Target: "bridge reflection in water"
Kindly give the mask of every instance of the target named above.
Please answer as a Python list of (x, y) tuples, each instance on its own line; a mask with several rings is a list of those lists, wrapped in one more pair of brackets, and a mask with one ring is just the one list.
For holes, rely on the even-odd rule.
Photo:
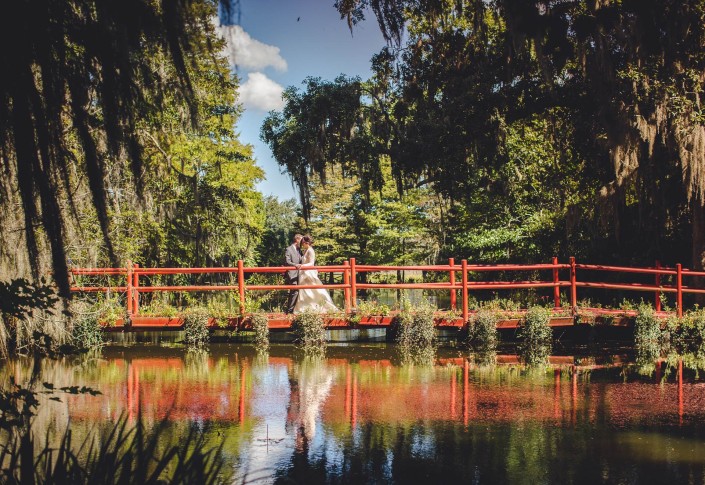
[[(293, 358), (290, 347), (275, 346), (268, 358), (257, 357), (248, 347), (214, 346), (210, 354), (192, 354), (170, 349), (107, 349), (103, 359), (76, 366), (70, 361), (44, 361), (44, 380), (53, 380), (56, 385), (82, 384), (101, 390), (101, 397), (71, 396), (63, 403), (46, 403), (46, 407), (64, 406), (74, 428), (115, 420), (124, 412), (133, 422), (139, 415), (150, 424), (166, 418), (176, 430), (197, 425), (212, 435), (213, 444), (224, 437), (230, 443), (224, 447), (238, 481), (282, 478), (351, 480), (368, 477), (373, 480), (413, 481), (420, 463), (446, 479), (464, 479), (478, 472), (485, 481), (514, 481), (523, 467), (536, 480), (579, 482), (608, 475), (610, 483), (629, 473), (676, 480), (683, 472), (702, 483), (705, 464), (705, 385), (677, 364), (659, 363), (651, 376), (623, 373), (622, 358), (612, 356), (607, 359), (555, 357), (549, 370), (531, 371), (510, 363), (516, 358), (508, 355), (497, 360), (506, 362), (493, 368), (480, 368), (458, 355), (441, 355), (433, 368), (393, 366), (394, 355), (383, 347), (330, 347), (327, 359)], [(9, 367), (19, 382), (28, 376), (29, 362), (16, 361)], [(593, 460), (601, 460), (601, 469), (588, 473)]]

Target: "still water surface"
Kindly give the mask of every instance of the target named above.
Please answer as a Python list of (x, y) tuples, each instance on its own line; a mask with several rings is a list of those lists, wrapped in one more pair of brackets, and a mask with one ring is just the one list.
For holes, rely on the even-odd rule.
[[(183, 350), (157, 347), (106, 348), (100, 358), (69, 358), (41, 361), (41, 380), (58, 385), (85, 385), (102, 391), (102, 396), (64, 396), (61, 403), (45, 400), (35, 423), (59, 435), (69, 422), (77, 435), (97, 426), (107, 427), (122, 415), (154, 424), (167, 418), (171, 439), (178, 439), (192, 426), (204, 431), (213, 447), (224, 441), (223, 454), (236, 483), (558, 483), (705, 483), (705, 382), (687, 368), (679, 379), (678, 367), (662, 363), (649, 375), (638, 374), (622, 357), (593, 358), (553, 357), (551, 367), (531, 371), (512, 363), (514, 357), (501, 357), (495, 367), (477, 367), (455, 350), (440, 351), (435, 367), (398, 367), (394, 349), (383, 345), (330, 346), (324, 359), (305, 358), (289, 346), (275, 345), (266, 357), (258, 356), (249, 345), (212, 345), (209, 353), (189, 353)], [(1, 377), (6, 384), (12, 375), (19, 383), (27, 381), (34, 361), (18, 359), (3, 367)]]

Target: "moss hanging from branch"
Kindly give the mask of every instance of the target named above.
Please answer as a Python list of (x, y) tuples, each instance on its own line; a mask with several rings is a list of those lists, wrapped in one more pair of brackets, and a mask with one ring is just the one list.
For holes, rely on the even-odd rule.
[[(210, 18), (215, 12), (215, 3), (208, 1), (181, 1), (128, 0), (121, 2), (102, 0), (53, 0), (45, 2), (13, 2), (4, 7), (0, 20), (0, 64), (5, 68), (0, 83), (0, 167), (5, 172), (3, 192), (13, 196), (0, 199), (0, 206), (14, 203), (14, 194), (21, 202), (28, 259), (36, 276), (45, 238), (48, 243), (55, 280), (63, 297), (70, 295), (64, 242), (66, 218), (71, 209), (59, 201), (66, 200), (72, 205), (71, 165), (77, 161), (87, 176), (92, 200), (111, 259), (117, 259), (110, 243), (105, 179), (107, 159), (124, 157), (128, 159), (138, 193), (141, 189), (143, 165), (142, 147), (137, 128), (138, 119), (151, 109), (160, 110), (166, 91), (179, 93), (188, 123), (197, 124), (196, 111), (187, 62), (188, 54), (208, 50), (206, 45), (192, 43), (192, 39), (206, 29), (212, 29)], [(153, 53), (164, 53), (165, 69), (152, 69)]]

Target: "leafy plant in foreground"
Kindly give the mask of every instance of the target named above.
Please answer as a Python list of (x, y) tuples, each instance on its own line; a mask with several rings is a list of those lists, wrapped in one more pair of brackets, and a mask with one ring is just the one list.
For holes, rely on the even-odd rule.
[(208, 326), (209, 315), (207, 310), (202, 308), (193, 308), (185, 312), (183, 316), (184, 326), (183, 324), (184, 336), (184, 342), (189, 347), (198, 348), (202, 348), (208, 343), (210, 334)]
[(296, 342), (302, 347), (305, 352), (318, 352), (324, 350), (326, 345), (326, 336), (325, 325), (321, 314), (309, 311), (306, 311), (296, 315), (292, 323), (293, 331), (296, 337)]
[(269, 348), (269, 324), (267, 314), (259, 312), (251, 315), (251, 324), (255, 334), (254, 341), (255, 339), (255, 346), (258, 352), (266, 352)]
[(91, 350), (101, 348), (104, 344), (104, 332), (99, 322), (97, 315), (93, 314), (81, 314), (76, 317), (73, 323), (72, 338), (74, 345), (79, 348)]
[(478, 311), (472, 320), (468, 335), (468, 343), (477, 350), (486, 351), (495, 351), (499, 340), (499, 334), (496, 328), (497, 322), (499, 318), (497, 312), (488, 309), (484, 309)]
[(402, 300), (400, 312), (393, 323), (393, 330), (395, 334), (395, 340), (399, 347), (402, 363), (414, 363), (428, 365), (433, 363), (435, 356), (436, 333), (434, 323), (435, 308), (430, 305), (422, 305), (415, 307), (411, 307), (406, 300)]
[(194, 429), (176, 443), (164, 445), (168, 439), (165, 435), (167, 421), (163, 421), (149, 430), (140, 419), (134, 427), (128, 427), (128, 420), (124, 415), (107, 431), (92, 431), (77, 447), (74, 443), (72, 430), (68, 429), (57, 447), (49, 442), (49, 435), (37, 448), (31, 426), (17, 435), (13, 435), (0, 451), (0, 460), (4, 465), (0, 473), (0, 481), (7, 484), (50, 483), (93, 484), (100, 483), (216, 483), (222, 481), (221, 447), (208, 449), (204, 436)]
[(531, 366), (546, 364), (552, 349), (552, 331), (549, 324), (551, 315), (550, 309), (542, 307), (536, 306), (529, 309), (519, 328), (518, 336), (522, 341), (519, 347), (520, 354), (525, 363)]

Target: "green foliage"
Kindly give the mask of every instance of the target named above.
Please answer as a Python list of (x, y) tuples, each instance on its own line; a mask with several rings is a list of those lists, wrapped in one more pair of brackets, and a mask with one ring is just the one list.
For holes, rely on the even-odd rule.
[(495, 311), (493, 312), (503, 313), (511, 317), (518, 313), (522, 308), (522, 303), (514, 299), (504, 298), (495, 298), (491, 300), (483, 301), (478, 303), (477, 307), (482, 310)]
[(250, 316), (251, 324), (255, 334), (255, 346), (258, 352), (266, 352), (269, 348), (269, 323), (267, 314), (258, 312), (253, 314)]
[[(149, 92), (141, 108), (136, 110), (134, 132), (139, 134), (145, 170), (131, 178), (127, 169), (128, 160), (109, 158), (115, 176), (108, 180), (110, 186), (108, 211), (112, 245), (120, 260), (130, 259), (144, 266), (173, 267), (232, 266), (239, 258), (254, 265), (265, 224), (265, 203), (256, 186), (265, 174), (255, 163), (251, 146), (241, 143), (235, 126), (242, 112), (236, 101), (237, 80), (223, 54), (223, 41), (217, 37), (211, 19), (215, 14), (215, 2), (189, 2), (196, 25), (189, 28), (189, 44), (194, 48), (183, 61), (193, 90), (186, 100), (176, 88), (157, 94)], [(110, 262), (108, 246), (102, 241), (97, 216), (88, 207), (79, 209), (80, 233), (73, 236), (84, 243), (69, 246), (69, 255), (79, 266), (106, 266)], [(153, 284), (222, 284), (230, 282), (232, 275), (168, 275), (145, 277)], [(161, 72), (171, 83), (178, 78), (178, 71), (169, 66), (165, 51), (150, 49), (139, 53), (147, 65), (146, 72)], [(185, 100), (193, 110), (198, 122), (186, 123)], [(137, 197), (133, 189), (139, 181), (143, 197)], [(76, 157), (81, 157), (80, 147), (76, 147)]]
[(55, 306), (58, 302), (54, 289), (42, 281), (38, 284), (32, 283), (24, 279), (15, 279), (9, 282), (0, 281), (0, 347), (2, 354), (7, 355), (9, 350), (15, 350), (24, 346), (33, 347), (38, 339), (34, 338), (34, 334), (40, 334), (51, 340), (52, 336), (47, 333), (49, 330), (40, 322), (32, 321), (32, 317), (41, 312), (51, 316), (54, 312)]
[(376, 316), (386, 316), (390, 313), (390, 309), (388, 305), (382, 304), (375, 300), (361, 300), (357, 302), (357, 313), (361, 316), (367, 317)]
[(531, 366), (546, 364), (552, 349), (552, 331), (549, 324), (551, 316), (551, 311), (543, 307), (536, 306), (529, 309), (520, 327), (517, 335), (522, 341), (519, 347), (520, 354), (525, 363)]
[[(31, 420), (35, 415), (40, 402), (38, 398), (39, 394), (51, 396), (49, 399), (60, 402), (62, 400), (55, 394), (70, 394), (74, 395), (85, 394), (95, 395), (102, 394), (98, 391), (87, 387), (69, 386), (55, 388), (53, 384), (44, 382), (41, 391), (35, 391), (21, 386), (14, 382), (14, 377), (10, 377), (10, 384), (9, 388), (0, 389), (0, 428), (11, 433), (10, 437), (28, 436), (30, 430)], [(12, 445), (2, 446), (2, 454), (12, 450)], [(0, 463), (7, 464), (4, 460), (0, 458)]]
[(0, 315), (6, 325), (10, 325), (12, 320), (24, 318), (31, 315), (36, 310), (51, 310), (58, 301), (54, 290), (49, 286), (43, 283), (37, 284), (31, 283), (25, 279), (15, 279), (9, 282), (0, 281)]
[(483, 309), (478, 311), (475, 315), (469, 328), (468, 337), (468, 343), (477, 350), (484, 351), (495, 351), (499, 340), (499, 335), (496, 326), (500, 316), (495, 311)]
[[(426, 186), (410, 187), (402, 195), (390, 161), (383, 148), (384, 142), (369, 132), (369, 124), (365, 123), (361, 97), (364, 89), (358, 80), (341, 77), (332, 82), (308, 78), (303, 93), (291, 87), (285, 93), (286, 104), (282, 112), (272, 112), (262, 126), (261, 137), (271, 148), (276, 159), (291, 175), (300, 192), (303, 219), (300, 230), (316, 234), (318, 258), (322, 261), (334, 263), (353, 257), (370, 264), (400, 264), (421, 263), (438, 252), (440, 235), (443, 231), (440, 202)], [(321, 137), (318, 126), (326, 126), (326, 133)]]
[(207, 309), (195, 307), (196, 308), (189, 308), (182, 316), (183, 320), (184, 342), (189, 348), (203, 348), (208, 343), (210, 334), (208, 324), (210, 315)]
[(73, 342), (76, 347), (89, 350), (100, 349), (104, 344), (104, 331), (96, 314), (90, 313), (78, 314), (73, 321), (73, 327), (71, 333)]
[(661, 342), (669, 341), (675, 345), (680, 353), (705, 354), (705, 309), (698, 309), (684, 314), (682, 318), (671, 317), (666, 320), (666, 324), (661, 337)]
[[(109, 223), (109, 189), (114, 189), (108, 180), (118, 174), (131, 174), (140, 189), (144, 173), (143, 134), (137, 125), (147, 110), (160, 112), (170, 104), (181, 113), (181, 125), (198, 124), (196, 109), (201, 100), (196, 99), (190, 60), (209, 58), (219, 43), (201, 42), (208, 35), (215, 41), (211, 19), (215, 13), (215, 3), (207, 1), (172, 4), (165, 8), (157, 2), (145, 1), (135, 4), (132, 16), (115, 5), (69, 0), (59, 4), (47, 3), (24, 6), (4, 12), (0, 32), (3, 46), (22, 45), (21, 49), (9, 49), (4, 61), (6, 83), (0, 84), (0, 104), (9, 108), (0, 111), (0, 140), (3, 155), (0, 159), (2, 194), (0, 201), (0, 224), (5, 230), (7, 221), (21, 224), (29, 263), (36, 274), (41, 266), (40, 249), (51, 257), (55, 281), (63, 298), (70, 296), (65, 240), (68, 223), (83, 202), (94, 208), (99, 234), (108, 241), (112, 228)], [(31, 34), (31, 18), (44, 18), (47, 26), (38, 38)], [(107, 254), (115, 256), (114, 248), (107, 244)], [(120, 158), (129, 159), (129, 163), (113, 163)], [(3, 230), (0, 247), (7, 243)]]
[(411, 363), (427, 365), (432, 365), (435, 357), (436, 332), (434, 322), (435, 307), (428, 305), (421, 305), (413, 308), (403, 299), (400, 312), (393, 323), (393, 330), (403, 363)]
[(296, 314), (292, 323), (292, 328), (296, 338), (296, 342), (306, 353), (319, 353), (323, 352), (326, 346), (326, 333), (324, 320), (320, 313), (309, 311)]
[(115, 326), (120, 319), (125, 319), (126, 315), (126, 310), (124, 302), (118, 297), (114, 295), (109, 296), (98, 293), (94, 301), (87, 299), (80, 300), (75, 304), (73, 308), (78, 317), (89, 316), (96, 319), (98, 323), (110, 326)]
[(239, 315), (239, 308), (234, 310), (232, 302), (223, 301), (220, 299), (210, 298), (206, 306), (207, 312), (211, 318), (215, 318), (216, 324), (219, 328), (224, 328), (228, 326), (231, 318), (234, 318)]
[(637, 353), (638, 360), (651, 361), (659, 356), (661, 348), (661, 334), (660, 322), (651, 306), (641, 303), (637, 310), (637, 314), (634, 325), (634, 342)]
[(18, 434), (13, 434), (0, 452), (0, 459), (4, 465), (0, 474), (1, 482), (9, 484), (32, 483), (71, 483), (76, 484), (107, 483), (219, 483), (223, 478), (223, 466), (220, 448), (209, 448), (204, 435), (195, 428), (191, 428), (187, 435), (174, 444), (167, 435), (165, 422), (148, 428), (140, 419), (134, 427), (128, 427), (128, 417), (123, 416), (109, 429), (90, 432), (77, 447), (71, 428), (67, 430), (58, 445), (49, 441), (49, 435), (43, 432), (46, 441), (35, 444), (31, 425)]
[(149, 304), (141, 306), (139, 311), (140, 315), (149, 316), (160, 316), (173, 318), (179, 316), (179, 309), (165, 301), (166, 300), (160, 298), (158, 299), (153, 299)]
[(284, 252), (290, 244), (295, 231), (296, 215), (300, 213), (300, 208), (294, 199), (280, 201), (275, 197), (269, 196), (264, 198), (265, 219), (264, 230), (258, 250), (258, 263), (262, 266), (281, 266)]
[[(325, 177), (327, 162), (352, 163), (369, 154), (360, 150), (356, 152), (350, 142), (354, 137), (353, 132), (361, 105), (361, 81), (357, 78), (351, 78), (341, 75), (334, 82), (323, 81), (319, 78), (310, 77), (305, 79), (306, 89), (302, 94), (294, 87), (287, 88), (282, 95), (286, 102), (283, 112), (272, 112), (265, 120), (261, 129), (261, 137), (270, 147), (278, 163), (287, 169), (300, 191), (303, 215), (308, 220), (311, 205), (309, 187), (309, 174), (314, 171)], [(320, 126), (326, 126), (325, 132), (320, 131)]]
[(478, 366), (488, 368), (492, 368), (495, 366), (497, 353), (496, 350), (486, 349), (475, 349), (471, 356), (474, 363)]
[[(245, 314), (255, 313), (263, 311), (269, 311), (276, 312), (280, 310), (286, 302), (287, 293), (280, 291), (248, 291), (245, 296)], [(253, 274), (247, 280), (247, 285), (258, 285), (273, 284), (284, 285), (284, 280), (282, 274)], [(282, 256), (284, 249), (278, 255), (278, 260), (272, 264), (277, 267), (282, 265)]]
[(88, 350), (100, 349), (104, 344), (104, 331), (103, 326), (115, 326), (119, 319), (126, 319), (125, 307), (123, 302), (117, 297), (98, 294), (93, 302), (87, 298), (73, 302), (73, 317), (69, 322), (70, 326), (72, 343), (78, 348)]
[(618, 307), (622, 310), (628, 311), (636, 309), (637, 305), (632, 301), (625, 298), (624, 298)]
[[(354, 132), (370, 133), (376, 152), (389, 155), (397, 184), (402, 191), (427, 181), (448, 202), (442, 252), (482, 262), (545, 261), (554, 254), (649, 263), (666, 247), (679, 248), (684, 255), (694, 248), (693, 267), (701, 267), (705, 236), (692, 228), (700, 223), (705, 179), (700, 171), (691, 169), (703, 159), (701, 98), (705, 95), (704, 67), (705, 22), (684, 31), (682, 26), (702, 16), (702, 0), (675, 2), (611, 2), (609, 6), (579, 0), (557, 6), (534, 2), (448, 2), (406, 0), (380, 1), (336, 1), (336, 7), (351, 27), (362, 20), (370, 5), (385, 37), (397, 45), (384, 49), (372, 59), (372, 78), (364, 84), (361, 106), (351, 103), (360, 120)], [(357, 157), (358, 172), (374, 171), (381, 157)], [(321, 156), (328, 165), (340, 164), (334, 157)], [(311, 123), (311, 130), (326, 123)]]
[(551, 311), (545, 307), (534, 306), (528, 310), (524, 319), (521, 323), (520, 329), (518, 336), (526, 342), (529, 343), (546, 344), (551, 342), (552, 338), (552, 332), (549, 324), (551, 316)]

